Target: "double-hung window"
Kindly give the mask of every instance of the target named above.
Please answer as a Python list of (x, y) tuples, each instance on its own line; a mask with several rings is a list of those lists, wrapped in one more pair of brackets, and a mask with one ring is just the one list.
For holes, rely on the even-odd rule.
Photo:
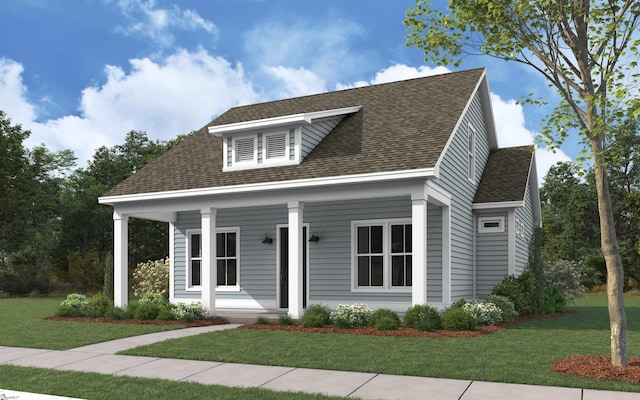
[[(239, 228), (219, 228), (216, 234), (216, 266), (217, 290), (235, 290), (239, 289)], [(200, 231), (193, 230), (188, 232), (187, 237), (187, 247), (188, 251), (187, 264), (187, 285), (188, 289), (200, 289), (202, 282), (202, 236)]]
[(412, 246), (411, 224), (409, 220), (377, 220), (373, 221), (352, 221), (353, 261), (353, 289), (358, 290), (401, 290), (412, 286), (412, 260), (411, 256)]

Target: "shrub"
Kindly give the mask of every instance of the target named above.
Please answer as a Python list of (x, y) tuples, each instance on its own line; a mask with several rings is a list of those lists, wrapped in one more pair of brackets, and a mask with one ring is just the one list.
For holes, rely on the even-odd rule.
[(104, 264), (99, 262), (97, 252), (91, 252), (84, 254), (77, 252), (69, 252), (67, 256), (69, 278), (75, 287), (82, 291), (91, 292), (97, 291), (103, 288), (104, 272)]
[(168, 258), (161, 260), (149, 261), (145, 263), (139, 263), (133, 273), (133, 279), (135, 283), (133, 284), (134, 294), (139, 297), (143, 297), (147, 293), (153, 293), (160, 294), (168, 298), (169, 292), (169, 286), (170, 262)]
[(174, 312), (174, 308), (172, 304), (168, 304), (161, 308), (159, 313), (157, 317), (158, 320), (162, 320), (167, 321), (176, 320), (176, 316)]
[(57, 309), (55, 314), (56, 316), (71, 317), (82, 317), (87, 315), (88, 305), (89, 307), (89, 301), (86, 296), (78, 293), (70, 293), (60, 304)]
[(546, 313), (562, 312), (566, 311), (567, 300), (565, 296), (557, 285), (552, 285), (545, 288), (543, 293), (544, 297), (544, 303), (543, 312)]
[(278, 317), (278, 324), (284, 326), (292, 325), (293, 324), (293, 320), (292, 318), (289, 314), (285, 314)]
[(343, 327), (360, 326), (365, 326), (367, 325), (372, 312), (365, 304), (357, 304), (349, 305), (339, 304), (335, 311), (331, 313), (330, 317), (332, 322), (337, 325), (339, 324)]
[(439, 311), (432, 307), (427, 305), (414, 305), (408, 309), (404, 316), (403, 323), (405, 327), (412, 328), (424, 331), (431, 331), (439, 329), (441, 326), (441, 317)]
[(263, 316), (257, 317), (256, 324), (263, 325), (269, 325), (269, 321), (267, 317)]
[(46, 294), (50, 292), (52, 288), (51, 281), (51, 268), (44, 256), (33, 248), (29, 246), (25, 249), (14, 253), (2, 253), (0, 250), (0, 291), (12, 296), (25, 296), (33, 291), (37, 291), (42, 294)]
[(576, 262), (564, 260), (559, 260), (554, 262), (545, 264), (544, 269), (544, 279), (546, 288), (553, 286), (556, 286), (560, 293), (569, 301), (582, 297), (586, 291), (586, 288), (581, 284), (582, 272), (583, 268)]
[(158, 293), (146, 292), (139, 301), (139, 303), (149, 303), (153, 304), (158, 307), (163, 307), (167, 305), (168, 304), (168, 300), (164, 297), (164, 295)]
[(510, 321), (514, 319), (518, 314), (515, 310), (515, 306), (507, 297), (498, 295), (487, 295), (480, 298), (484, 301), (495, 304), (502, 312), (502, 321)]
[(180, 303), (176, 304), (173, 310), (176, 316), (176, 319), (181, 321), (190, 322), (204, 319), (207, 317), (209, 310), (203, 305), (199, 302), (193, 302), (191, 303)]
[(92, 317), (105, 317), (109, 311), (113, 306), (113, 301), (105, 295), (101, 294), (96, 294), (88, 300), (87, 312), (87, 316)]
[(462, 308), (452, 306), (445, 310), (442, 316), (442, 327), (447, 330), (456, 331), (476, 330), (476, 319), (469, 313)]
[(116, 320), (120, 320), (125, 319), (129, 317), (128, 312), (128, 311), (122, 308), (118, 307), (112, 307), (106, 312), (106, 317), (109, 318)]
[(157, 319), (160, 313), (162, 307), (150, 302), (140, 302), (137, 307), (135, 311), (134, 318), (142, 320), (152, 320)]
[(373, 327), (377, 330), (393, 330), (398, 329), (400, 324), (399, 319), (393, 317), (389, 315), (383, 315), (375, 320)]
[(338, 317), (333, 319), (332, 320), (335, 327), (342, 329), (348, 329), (353, 327), (353, 325), (349, 320), (342, 317)]
[(330, 313), (329, 308), (323, 305), (317, 304), (313, 304), (308, 306), (303, 315), (300, 322), (303, 327), (322, 327), (325, 325), (330, 323)]
[(494, 325), (502, 321), (502, 313), (501, 309), (494, 304), (489, 302), (485, 302), (482, 300), (472, 302), (468, 303), (463, 306), (462, 309), (472, 315), (475, 319), (477, 325)]
[[(369, 319), (369, 325), (379, 330), (383, 330), (396, 329), (400, 324), (400, 318), (396, 312), (386, 308), (380, 308), (372, 313)], [(386, 321), (378, 323), (378, 321), (384, 319), (390, 319), (394, 321), (393, 323)], [(395, 328), (389, 328), (387, 327), (395, 325)]]
[(525, 270), (518, 278), (511, 275), (505, 277), (504, 280), (493, 289), (492, 294), (495, 294), (507, 297), (514, 305), (516, 311), (521, 315), (527, 315), (532, 314), (535, 310), (534, 306), (535, 286), (535, 279), (532, 272), (529, 270)]

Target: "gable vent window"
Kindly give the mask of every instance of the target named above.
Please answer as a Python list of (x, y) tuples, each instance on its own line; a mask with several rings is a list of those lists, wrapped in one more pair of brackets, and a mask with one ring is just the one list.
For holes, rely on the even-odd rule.
[(255, 156), (255, 141), (253, 137), (248, 138), (237, 139), (235, 143), (236, 144), (235, 153), (235, 162), (240, 162), (253, 161)]
[(266, 142), (266, 159), (284, 158), (286, 153), (286, 143), (287, 135), (284, 133), (278, 134), (265, 136)]
[(500, 233), (504, 232), (504, 217), (484, 217), (478, 219), (478, 233)]

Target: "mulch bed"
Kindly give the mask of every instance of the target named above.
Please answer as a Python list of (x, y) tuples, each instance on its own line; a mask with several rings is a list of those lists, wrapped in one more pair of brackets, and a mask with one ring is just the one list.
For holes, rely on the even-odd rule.
[[(298, 324), (285, 326), (274, 324), (251, 324), (240, 326), (241, 329), (269, 330), (278, 330), (285, 331), (348, 334), (384, 336), (438, 338), (471, 338), (493, 333), (510, 328), (525, 321), (554, 318), (576, 313), (575, 309), (561, 313), (521, 316), (517, 317), (512, 321), (491, 326), (479, 326), (476, 331), (449, 331), (441, 330), (433, 332), (424, 332), (407, 328), (400, 328), (396, 330), (380, 331), (370, 327), (362, 327), (343, 329), (327, 326), (320, 328), (304, 328)], [(555, 372), (571, 375), (602, 380), (611, 380), (640, 383), (640, 358), (629, 357), (629, 367), (612, 367), (610, 356), (588, 355), (575, 355), (554, 362), (551, 367)], [(212, 318), (191, 322), (128, 319), (118, 320), (105, 318), (73, 317), (47, 317), (46, 320), (100, 323), (176, 325), (187, 327), (194, 327), (216, 325), (228, 323), (224, 318)]]

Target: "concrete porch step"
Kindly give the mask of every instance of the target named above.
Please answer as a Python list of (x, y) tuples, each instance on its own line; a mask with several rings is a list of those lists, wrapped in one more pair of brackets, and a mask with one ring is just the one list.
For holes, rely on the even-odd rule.
[(260, 318), (266, 318), (270, 321), (277, 322), (279, 317), (287, 314), (287, 311), (275, 310), (234, 310), (218, 309), (216, 312), (216, 316), (226, 319), (230, 324), (248, 324), (255, 323)]

